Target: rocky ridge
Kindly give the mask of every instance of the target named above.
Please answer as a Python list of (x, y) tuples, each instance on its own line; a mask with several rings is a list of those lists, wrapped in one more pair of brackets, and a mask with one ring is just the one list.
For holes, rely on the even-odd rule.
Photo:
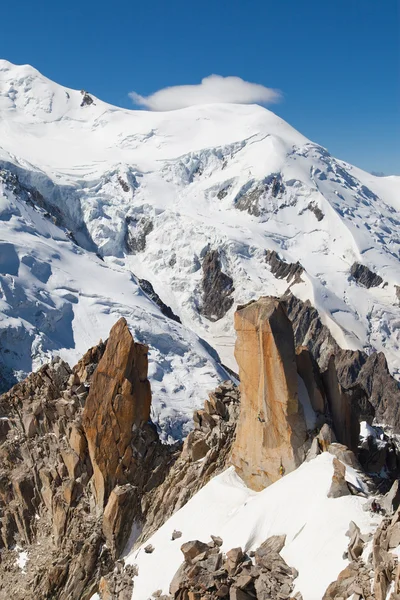
[[(337, 371), (338, 362), (331, 358), (324, 372), (306, 346), (295, 347), (295, 335), (283, 301), (268, 297), (238, 308), (235, 319), (238, 336), (236, 349), (241, 377), (241, 394), (232, 382), (225, 382), (211, 392), (202, 409), (194, 413), (195, 426), (182, 445), (163, 446), (150, 419), (151, 390), (147, 378), (147, 347), (134, 341), (123, 318), (112, 328), (108, 341), (90, 349), (73, 369), (59, 359), (47, 365), (0, 397), (0, 598), (13, 596), (18, 600), (33, 592), (38, 599), (88, 600), (95, 591), (104, 599), (124, 600), (130, 597), (135, 576), (135, 566), (126, 566), (120, 559), (125, 547), (138, 548), (206, 483), (233, 463), (250, 488), (261, 489), (325, 450), (335, 456), (330, 497), (361, 493), (345, 480), (346, 464), (360, 471), (357, 444), (361, 412), (357, 383), (345, 389), (339, 381), (354, 374), (349, 368)], [(269, 545), (267, 554), (257, 549), (254, 562), (238, 548), (222, 554), (215, 540), (194, 557), (186, 556), (172, 596), (179, 599), (214, 598), (290, 598), (295, 573)], [(376, 445), (367, 438), (359, 453), (364, 464), (374, 464), (377, 479), (381, 462), (375, 460)], [(392, 476), (397, 472), (397, 451), (385, 446), (385, 462), (392, 460)], [(16, 563), (20, 551), (30, 556), (22, 571)], [(231, 568), (229, 561), (235, 555), (236, 565)], [(376, 491), (371, 479), (370, 490)], [(352, 364), (356, 375), (357, 363)]]
[(307, 346), (322, 371), (326, 369), (333, 354), (339, 383), (356, 401), (365, 418), (371, 423), (374, 418), (379, 423), (384, 424), (392, 429), (394, 433), (400, 432), (400, 413), (398, 409), (400, 402), (400, 389), (399, 384), (390, 373), (385, 356), (382, 352), (374, 352), (370, 354), (360, 351), (344, 350), (339, 347), (327, 327), (323, 325), (317, 310), (308, 302), (303, 302), (289, 292), (281, 298), (293, 327), (296, 348), (300, 346)]
[[(255, 598), (262, 600), (276, 600), (289, 597), (293, 589), (293, 581), (297, 575), (296, 570), (288, 566), (279, 553), (285, 543), (285, 536), (274, 536), (268, 539), (254, 552), (246, 553), (239, 547), (231, 549), (224, 554), (221, 550), (222, 539), (212, 536), (212, 540), (208, 544), (197, 540), (191, 541), (182, 545), (181, 550), (184, 556), (184, 561), (172, 580), (170, 587), (170, 596), (152, 595), (156, 598), (183, 600), (215, 600), (227, 598), (231, 600), (251, 600)], [(301, 600), (301, 595), (296, 593), (295, 600)]]
[[(114, 561), (120, 556), (130, 534), (133, 521), (140, 523), (144, 518), (139, 498), (161, 482), (174, 458), (175, 447), (161, 445), (154, 425), (147, 422), (150, 405), (150, 390), (147, 378), (146, 347), (133, 341), (125, 320), (121, 318), (111, 331), (108, 342), (90, 350), (72, 371), (66, 363), (58, 360), (34, 373), (0, 398), (2, 433), (0, 449), (1, 460), (0, 531), (1, 562), (0, 567), (0, 598), (8, 598), (11, 589), (16, 599), (27, 597), (27, 590), (38, 598), (87, 599), (97, 588), (101, 578), (113, 570)], [(22, 547), (30, 556), (23, 573), (15, 563), (16, 547)], [(131, 424), (137, 429), (131, 433)]]

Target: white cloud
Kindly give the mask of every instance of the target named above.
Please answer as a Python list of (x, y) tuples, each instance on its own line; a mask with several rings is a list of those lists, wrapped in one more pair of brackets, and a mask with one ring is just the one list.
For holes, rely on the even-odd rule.
[(280, 91), (269, 88), (259, 84), (248, 82), (238, 77), (232, 76), (224, 77), (217, 75), (210, 75), (202, 80), (200, 84), (192, 85), (173, 86), (162, 89), (146, 97), (131, 91), (129, 95), (135, 104), (154, 111), (168, 111), (195, 105), (213, 103), (227, 103), (250, 104), (256, 103), (263, 104), (280, 102), (282, 96)]

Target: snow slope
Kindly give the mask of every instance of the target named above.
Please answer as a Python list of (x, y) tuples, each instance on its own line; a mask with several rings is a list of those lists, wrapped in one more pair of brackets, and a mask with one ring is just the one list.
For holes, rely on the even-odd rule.
[[(161, 589), (166, 594), (172, 579), (183, 559), (180, 547), (184, 542), (197, 539), (208, 543), (211, 534), (222, 537), (224, 551), (240, 546), (247, 551), (254, 550), (270, 536), (286, 534), (286, 543), (281, 554), (288, 564), (298, 570), (299, 575), (295, 582), (297, 591), (301, 591), (304, 600), (320, 600), (329, 584), (334, 580), (347, 563), (342, 556), (350, 540), (345, 535), (352, 519), (364, 534), (373, 531), (379, 522), (379, 517), (373, 516), (362, 508), (366, 500), (359, 496), (349, 496), (333, 499), (327, 497), (333, 473), (332, 454), (323, 453), (259, 493), (247, 489), (232, 467), (212, 480), (178, 511), (140, 548), (128, 554), (125, 562), (138, 565), (138, 575), (134, 579), (133, 600), (146, 600), (151, 598), (154, 591)], [(363, 484), (353, 469), (346, 467), (346, 478), (363, 490)], [(175, 529), (182, 532), (182, 537), (172, 541), (171, 534)], [(149, 555), (143, 551), (147, 544), (153, 544), (154, 552)]]
[[(400, 177), (377, 178), (331, 156), (325, 149), (307, 139), (273, 113), (261, 107), (222, 104), (199, 106), (166, 113), (122, 110), (93, 97), (93, 103), (81, 106), (84, 95), (54, 83), (29, 66), (16, 66), (0, 60), (0, 167), (18, 176), (18, 181), (42, 194), (47, 208), (83, 248), (104, 257), (104, 263), (89, 254), (80, 262), (98, 270), (108, 266), (114, 280), (131, 283), (132, 275), (150, 280), (159, 296), (180, 316), (184, 326), (206, 340), (217, 350), (223, 362), (235, 370), (233, 316), (235, 306), (258, 296), (283, 293), (290, 284), (274, 277), (265, 259), (265, 250), (275, 250), (288, 262), (300, 261), (305, 270), (300, 283), (291, 283), (291, 291), (302, 299), (311, 299), (341, 347), (384, 350), (393, 374), (400, 373), (400, 309), (395, 286), (400, 284), (399, 259)], [(202, 315), (202, 260), (209, 249), (219, 251), (223, 271), (234, 280), (233, 306), (223, 318), (214, 323)], [(125, 283), (106, 285), (106, 309), (98, 312), (98, 302), (86, 299), (75, 306), (72, 322), (78, 330), (78, 307), (84, 307), (79, 323), (94, 320), (97, 326), (86, 327), (85, 342), (59, 340), (53, 344), (78, 353), (97, 340), (99, 330), (104, 337), (118, 306), (127, 303)], [(368, 289), (360, 287), (349, 274), (354, 261), (365, 264), (384, 279), (380, 286)], [(163, 392), (165, 403), (192, 385), (188, 370)], [(26, 348), (36, 366), (46, 354), (37, 350), (46, 334), (41, 323), (37, 327), (38, 342)], [(23, 315), (16, 305), (12, 312), (2, 311), (2, 327), (6, 330)], [(210, 383), (216, 376), (214, 366), (204, 380)], [(69, 286), (60, 273), (57, 286)], [(8, 341), (2, 332), (2, 349), (8, 350)], [(193, 403), (202, 404), (204, 396), (195, 398), (191, 391)], [(7, 222), (0, 220), (0, 237)], [(83, 281), (73, 284), (79, 292)]]
[(73, 366), (88, 348), (106, 338), (111, 327), (122, 316), (126, 317), (135, 340), (149, 344), (149, 374), (153, 395), (153, 419), (161, 428), (164, 439), (182, 437), (190, 425), (190, 416), (199, 402), (226, 374), (196, 335), (183, 326), (165, 317), (158, 308), (141, 290), (134, 275), (111, 259), (104, 261), (73, 243), (63, 230), (44, 217), (44, 210), (38, 210), (28, 204), (26, 199), (16, 197), (9, 184), (4, 182), (0, 171), (0, 361), (3, 376), (9, 377), (11, 371), (22, 377), (55, 354), (59, 354)]

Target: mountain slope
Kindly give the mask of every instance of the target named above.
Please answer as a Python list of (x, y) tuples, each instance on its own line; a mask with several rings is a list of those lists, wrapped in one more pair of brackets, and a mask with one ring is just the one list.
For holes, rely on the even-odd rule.
[[(30, 66), (15, 66), (0, 60), (0, 165), (7, 173), (16, 174), (20, 183), (36, 191), (34, 195), (61, 226), (72, 232), (73, 238), (82, 248), (102, 256), (120, 282), (132, 279), (130, 273), (150, 281), (161, 299), (181, 318), (183, 325), (207, 340), (219, 353), (223, 362), (235, 370), (232, 316), (235, 305), (266, 294), (282, 294), (289, 287), (298, 298), (310, 300), (341, 347), (385, 351), (392, 374), (399, 375), (400, 311), (396, 285), (400, 285), (399, 267), (400, 177), (377, 178), (331, 156), (325, 149), (306, 139), (276, 115), (258, 106), (222, 105), (199, 106), (167, 113), (121, 110), (83, 93), (54, 84)], [(85, 318), (99, 320), (101, 332), (110, 327), (96, 303), (86, 301)], [(281, 278), (275, 262), (300, 263), (300, 275)], [(125, 286), (114, 282), (107, 287), (107, 307), (122, 303), (116, 294)], [(84, 347), (97, 342), (98, 330), (90, 325)], [(179, 390), (179, 384), (167, 388), (166, 401)], [(42, 360), (42, 354), (33, 346), (34, 365)], [(91, 264), (103, 264), (95, 257), (84, 254)], [(59, 342), (48, 351), (67, 346), (67, 342)], [(5, 312), (4, 327), (8, 327), (11, 315)], [(78, 323), (75, 307), (71, 322)], [(378, 284), (367, 289), (362, 282)], [(39, 324), (39, 339), (44, 334)], [(3, 335), (2, 347), (8, 347)]]
[(197, 336), (180, 324), (166, 317), (143, 291), (134, 275), (111, 260), (107, 262), (77, 246), (63, 229), (55, 225), (44, 210), (33, 205), (33, 193), (19, 184), (18, 180), (5, 170), (0, 171), (0, 370), (3, 388), (47, 361), (54, 354), (59, 354), (71, 364), (90, 346), (107, 337), (109, 329), (121, 315), (126, 318), (137, 341), (142, 341), (149, 345), (149, 369), (154, 397), (153, 402), (153, 419), (163, 431), (164, 439), (180, 437), (186, 432), (191, 413), (207, 390), (227, 375)]

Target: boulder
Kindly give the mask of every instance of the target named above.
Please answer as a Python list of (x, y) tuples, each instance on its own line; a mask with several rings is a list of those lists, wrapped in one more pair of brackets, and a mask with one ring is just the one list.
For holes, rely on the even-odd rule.
[(400, 489), (399, 480), (395, 480), (391, 488), (388, 493), (384, 496), (383, 503), (382, 502), (383, 507), (388, 514), (395, 512), (398, 508), (400, 504)]
[(337, 443), (332, 443), (327, 447), (327, 451), (334, 456), (339, 460), (346, 465), (350, 466), (357, 469), (361, 469), (359, 463), (354, 453), (345, 446), (345, 445)]
[(364, 546), (364, 541), (361, 535), (361, 532), (358, 526), (352, 521), (350, 523), (348, 532), (346, 534), (350, 539), (348, 547), (348, 556), (350, 560), (356, 560), (362, 554)]
[(132, 519), (136, 509), (135, 502), (135, 488), (128, 483), (123, 486), (116, 486), (111, 493), (103, 514), (103, 531), (108, 547), (111, 551), (113, 557), (118, 558), (121, 554), (128, 540), (131, 530)]
[(140, 427), (150, 419), (151, 390), (147, 375), (148, 361), (147, 357), (148, 347), (134, 342), (125, 319), (121, 317), (111, 330), (105, 351), (94, 373), (92, 382), (83, 413), (83, 424), (94, 473), (94, 483), (97, 505), (102, 511), (114, 486), (127, 483), (126, 471), (130, 468), (132, 456), (131, 443), (133, 426)]
[(272, 536), (262, 543), (257, 552), (263, 551), (264, 552), (280, 553), (284, 546), (286, 541), (286, 535), (276, 535)]
[(323, 452), (327, 451), (329, 446), (334, 442), (336, 442), (336, 438), (334, 433), (330, 426), (325, 423), (322, 427), (317, 437), (320, 447)]
[(232, 549), (227, 552), (226, 557), (226, 561), (224, 567), (229, 574), (233, 574), (236, 570), (238, 566), (242, 561), (244, 557), (243, 553), (242, 548), (238, 547)]
[(241, 477), (249, 487), (257, 491), (261, 490), (281, 477), (281, 465), (287, 473), (292, 471), (303, 462), (310, 443), (307, 439), (307, 429), (298, 394), (298, 378), (292, 326), (281, 303), (276, 298), (262, 297), (258, 301), (239, 307), (235, 314), (235, 325), (237, 336), (235, 356), (239, 366), (241, 397), (241, 404), (236, 436), (232, 451), (232, 462)]
[(307, 454), (306, 459), (307, 462), (314, 459), (315, 458), (321, 453), (317, 437), (315, 437), (312, 442), (311, 446)]
[(340, 462), (337, 458), (333, 458), (333, 467), (334, 471), (333, 473), (331, 486), (328, 492), (328, 498), (336, 498), (341, 497), (346, 495), (350, 495), (350, 491), (347, 485), (345, 477), (346, 468), (344, 464)]
[(194, 558), (199, 555), (210, 550), (209, 545), (198, 540), (194, 540), (185, 543), (181, 546), (181, 550), (184, 556), (185, 561), (191, 563)]

